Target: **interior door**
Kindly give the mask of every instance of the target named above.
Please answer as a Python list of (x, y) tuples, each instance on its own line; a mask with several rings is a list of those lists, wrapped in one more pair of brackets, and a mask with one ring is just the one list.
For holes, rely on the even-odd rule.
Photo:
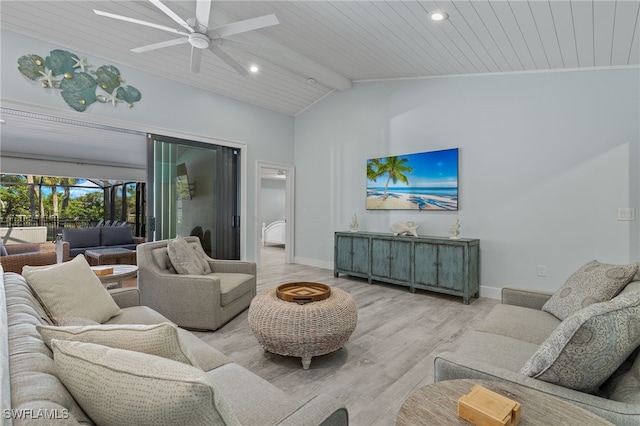
[(153, 241), (173, 238), (177, 235), (187, 236), (194, 235), (199, 237), (205, 250), (211, 257), (221, 259), (240, 259), (240, 218), (239, 214), (240, 194), (240, 150), (236, 148), (149, 134), (148, 139), (148, 175), (149, 187), (153, 189), (148, 192), (148, 240)]

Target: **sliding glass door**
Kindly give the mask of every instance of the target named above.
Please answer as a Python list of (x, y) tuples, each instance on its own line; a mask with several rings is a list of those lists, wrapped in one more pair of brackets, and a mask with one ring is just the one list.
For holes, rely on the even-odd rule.
[(196, 235), (201, 239), (203, 247), (212, 257), (220, 259), (240, 259), (240, 219), (239, 215), (240, 193), (240, 149), (149, 134), (148, 139), (148, 171), (149, 187), (154, 190), (148, 191), (148, 240), (160, 240), (173, 238), (177, 235), (187, 236)]

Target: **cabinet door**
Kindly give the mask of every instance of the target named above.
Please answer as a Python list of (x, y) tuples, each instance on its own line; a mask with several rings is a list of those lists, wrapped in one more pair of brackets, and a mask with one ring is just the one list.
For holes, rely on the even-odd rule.
[(465, 245), (452, 245), (444, 244), (439, 246), (438, 253), (439, 260), (438, 273), (439, 287), (461, 291), (465, 289), (466, 264), (464, 260), (465, 250)]
[(337, 252), (336, 259), (336, 269), (347, 272), (353, 272), (367, 274), (369, 270), (369, 239), (361, 237), (337, 235), (336, 248)]
[(415, 249), (414, 265), (415, 271), (415, 284), (433, 286), (438, 286), (438, 245), (436, 244), (420, 242), (415, 242)]
[(395, 281), (410, 282), (411, 278), (411, 265), (412, 261), (411, 252), (411, 242), (376, 239), (372, 239), (371, 274), (382, 279), (390, 279)]

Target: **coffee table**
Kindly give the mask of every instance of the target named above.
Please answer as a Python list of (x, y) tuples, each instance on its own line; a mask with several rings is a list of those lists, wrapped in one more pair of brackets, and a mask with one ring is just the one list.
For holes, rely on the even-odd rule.
[[(136, 277), (139, 268), (135, 265), (113, 264), (115, 265), (111, 265), (91, 266), (92, 270), (108, 268), (113, 268), (113, 273), (105, 275), (96, 275), (105, 288), (122, 288), (122, 282), (126, 279)], [(112, 283), (116, 284), (110, 285)]]
[(90, 265), (124, 264), (128, 264), (135, 265), (136, 261), (136, 251), (122, 248), (101, 248), (99, 249), (90, 249), (85, 251), (84, 254)]
[(471, 424), (457, 416), (457, 402), (460, 397), (468, 393), (474, 385), (478, 385), (500, 394), (521, 404), (521, 417), (519, 426), (538, 425), (542, 426), (555, 425), (614, 425), (591, 412), (565, 401), (537, 390), (512, 383), (498, 381), (467, 379), (457, 379), (438, 382), (424, 387), (411, 394), (402, 405), (396, 420), (396, 426), (445, 425), (467, 425)]
[(302, 304), (283, 300), (278, 297), (276, 289), (265, 290), (253, 298), (249, 307), (248, 318), (249, 325), (257, 339), (266, 351), (285, 356), (301, 357), (303, 369), (309, 369), (312, 357), (331, 353), (342, 347), (348, 340), (357, 325), (357, 311), (355, 302), (350, 294), (340, 289), (332, 287), (330, 296), (326, 299)]

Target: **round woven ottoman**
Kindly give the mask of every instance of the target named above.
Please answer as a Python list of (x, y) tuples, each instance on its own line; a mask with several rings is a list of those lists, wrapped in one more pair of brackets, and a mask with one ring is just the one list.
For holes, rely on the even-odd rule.
[(356, 327), (357, 321), (357, 311), (355, 302), (349, 293), (332, 286), (330, 298), (305, 304), (285, 301), (277, 297), (275, 288), (264, 291), (255, 296), (250, 305), (248, 315), (249, 324), (258, 341), (266, 351), (285, 356), (301, 357), (303, 368), (308, 370), (312, 357), (330, 353), (340, 348), (345, 344)]

